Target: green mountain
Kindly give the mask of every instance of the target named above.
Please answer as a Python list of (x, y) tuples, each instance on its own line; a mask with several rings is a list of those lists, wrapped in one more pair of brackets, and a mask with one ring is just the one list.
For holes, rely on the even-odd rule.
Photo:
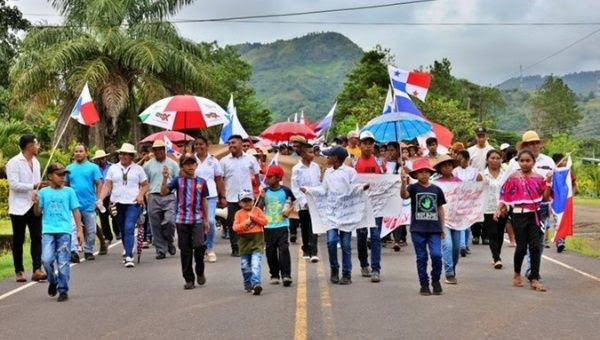
[(259, 98), (264, 101), (274, 114), (273, 121), (283, 121), (289, 116), (303, 109), (307, 118), (312, 122), (323, 117), (330, 109), (347, 75), (364, 53), (356, 44), (342, 34), (331, 32), (313, 33), (289, 40), (278, 40), (272, 43), (265, 44), (257, 43), (249, 43), (232, 46), (240, 53), (241, 57), (253, 67), (253, 74), (251, 82), (256, 91)]
[[(579, 96), (587, 96), (591, 92), (600, 92), (600, 71), (587, 71), (585, 72), (570, 73), (559, 77)], [(526, 91), (533, 91), (542, 85), (544, 76), (538, 75), (531, 76), (526, 76), (521, 79), (518, 77), (511, 78), (498, 85), (499, 88), (503, 90), (520, 89)]]

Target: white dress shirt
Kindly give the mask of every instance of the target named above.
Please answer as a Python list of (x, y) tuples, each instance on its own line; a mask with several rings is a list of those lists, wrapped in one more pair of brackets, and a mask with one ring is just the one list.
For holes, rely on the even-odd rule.
[(299, 210), (303, 210), (307, 209), (307, 203), (305, 195), (300, 189), (302, 187), (306, 187), (306, 188), (319, 186), (321, 182), (321, 171), (319, 166), (315, 162), (311, 162), (309, 166), (307, 166), (300, 161), (292, 168), (291, 185), (291, 189), (298, 203)]
[[(140, 191), (140, 185), (146, 181), (147, 181), (147, 176), (143, 168), (139, 164), (131, 163), (128, 167), (124, 167), (120, 162), (112, 165), (109, 169), (106, 176), (106, 180), (112, 180), (112, 189), (110, 199), (111, 202), (125, 204), (135, 204), (135, 201)], [(127, 177), (126, 182), (124, 179), (125, 173)]]
[(355, 169), (346, 165), (342, 165), (337, 170), (332, 167), (328, 168), (325, 172), (322, 185), (326, 192), (331, 192), (335, 193), (344, 194), (349, 193), (352, 189), (352, 184), (356, 184), (357, 173)]
[(487, 161), (486, 157), (488, 151), (494, 149), (487, 141), (484, 147), (480, 148), (477, 144), (470, 147), (466, 150), (469, 152), (470, 160), (470, 165), (474, 167), (479, 171), (483, 171), (486, 167), (486, 161)]
[(33, 157), (32, 162), (32, 167), (30, 167), (28, 161), (21, 152), (19, 154), (10, 159), (6, 166), (6, 171), (9, 188), (8, 209), (9, 214), (22, 216), (26, 214), (33, 205), (32, 196), (36, 184), (40, 182), (40, 164), (37, 158)]
[(471, 166), (467, 166), (465, 169), (459, 166), (455, 168), (454, 167), (453, 174), (456, 178), (457, 177), (462, 181), (469, 182), (476, 181), (477, 177), (478, 177), (479, 171), (475, 168)]
[(223, 177), (223, 171), (220, 164), (218, 159), (212, 155), (208, 154), (204, 161), (202, 161), (196, 156), (198, 164), (195, 175), (205, 180), (207, 183), (208, 192), (209, 192), (208, 198), (212, 198), (217, 197), (218, 194), (216, 186), (215, 177)]
[(234, 157), (230, 154), (220, 160), (220, 164), (222, 169), (226, 188), (226, 202), (235, 203), (239, 201), (238, 194), (243, 190), (248, 190), (252, 192), (252, 177), (259, 173), (258, 163), (253, 156), (243, 154), (238, 157)]

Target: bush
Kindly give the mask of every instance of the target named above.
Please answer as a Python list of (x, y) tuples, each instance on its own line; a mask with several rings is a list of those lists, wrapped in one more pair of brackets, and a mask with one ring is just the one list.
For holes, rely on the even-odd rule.
[(0, 219), (3, 219), (8, 218), (8, 182), (6, 179), (0, 179)]
[(600, 197), (600, 166), (593, 164), (577, 164), (573, 170), (575, 174), (576, 178), (577, 194), (581, 196), (589, 197), (593, 197), (595, 198)]

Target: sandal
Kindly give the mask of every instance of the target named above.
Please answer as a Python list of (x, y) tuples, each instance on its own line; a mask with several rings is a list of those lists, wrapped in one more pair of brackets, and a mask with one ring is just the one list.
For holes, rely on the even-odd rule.
[(520, 274), (515, 274), (515, 276), (513, 278), (513, 286), (518, 287), (523, 287), (522, 279), (521, 278)]
[(546, 288), (537, 280), (531, 280), (530, 285), (532, 287), (530, 288), (539, 292), (546, 292)]

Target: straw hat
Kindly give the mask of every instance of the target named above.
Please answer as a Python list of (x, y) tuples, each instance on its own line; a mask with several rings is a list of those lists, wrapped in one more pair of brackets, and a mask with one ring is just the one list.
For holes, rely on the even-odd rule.
[(438, 168), (441, 164), (449, 161), (453, 163), (454, 166), (454, 159), (450, 156), (446, 154), (441, 156), (437, 159), (437, 160), (435, 164), (433, 164), (433, 166), (437, 171), (438, 169)]
[(96, 151), (92, 160), (95, 160), (107, 157), (109, 156), (104, 150), (100, 149)]
[(152, 145), (152, 148), (164, 148), (165, 146), (164, 140), (158, 139), (154, 141)]
[(522, 136), (522, 140), (517, 144), (517, 148), (520, 149), (522, 148), (524, 142), (525, 143), (538, 142), (542, 142), (542, 141), (536, 131), (530, 130), (525, 132)]
[(135, 146), (129, 143), (123, 143), (120, 149), (117, 150), (118, 153), (123, 153), (136, 154)]
[(305, 143), (307, 142), (306, 138), (300, 135), (293, 135), (289, 140), (290, 143), (295, 142)]

